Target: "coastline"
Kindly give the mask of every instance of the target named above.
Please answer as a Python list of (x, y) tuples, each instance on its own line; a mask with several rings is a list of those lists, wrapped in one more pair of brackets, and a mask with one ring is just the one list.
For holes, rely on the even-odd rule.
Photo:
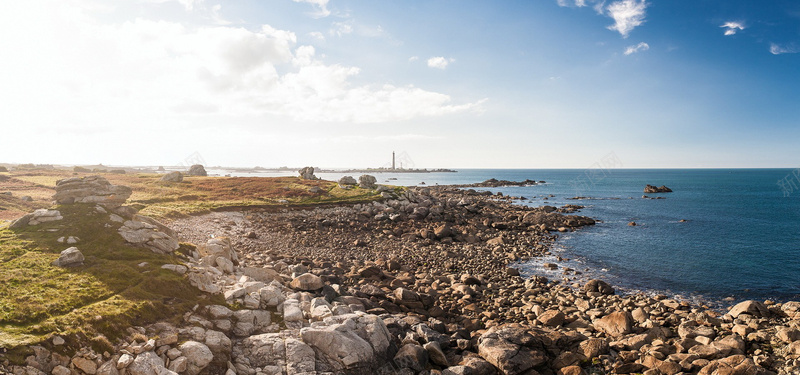
[[(109, 343), (104, 354), (86, 346), (66, 357), (62, 353), (63, 338), (54, 335), (44, 347), (33, 347), (24, 367), (0, 362), (0, 372), (8, 368), (13, 373), (113, 374), (114, 367), (135, 375), (165, 369), (165, 374), (380, 374), (581, 375), (642, 373), (647, 375), (704, 374), (791, 374), (800, 371), (800, 302), (743, 301), (725, 312), (662, 295), (625, 294), (602, 280), (559, 280), (519, 273), (517, 262), (557, 255), (553, 250), (559, 235), (596, 222), (580, 214), (581, 205), (533, 207), (515, 204), (515, 197), (444, 186), (388, 191), (375, 201), (299, 207), (289, 206), (216, 211), (168, 219), (165, 230), (182, 250), (173, 263), (160, 267), (184, 275), (193, 286), (215, 297), (174, 320), (135, 328), (124, 343)], [(133, 220), (146, 220), (124, 207), (114, 211)]]

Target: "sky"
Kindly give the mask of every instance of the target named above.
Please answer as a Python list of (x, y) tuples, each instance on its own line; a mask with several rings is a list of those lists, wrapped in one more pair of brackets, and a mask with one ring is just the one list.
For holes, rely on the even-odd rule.
[(179, 165), (199, 154), (208, 166), (269, 167), (309, 165), (328, 168), (388, 166), (393, 151), (403, 155), (406, 166), (421, 168), (590, 168), (612, 153), (624, 168), (800, 167), (800, 2), (735, 0), (561, 0), (511, 1), (436, 0), (422, 1), (290, 0), (28, 0), (3, 3), (0, 15), (0, 163), (140, 165)]

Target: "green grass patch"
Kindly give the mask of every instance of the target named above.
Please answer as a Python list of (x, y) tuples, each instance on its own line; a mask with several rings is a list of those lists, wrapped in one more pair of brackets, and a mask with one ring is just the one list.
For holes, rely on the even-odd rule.
[[(0, 280), (5, 280), (0, 285), (0, 346), (8, 349), (40, 342), (53, 333), (89, 340), (101, 336), (114, 340), (124, 334), (126, 327), (159, 321), (179, 319), (181, 314), (199, 303), (222, 302), (220, 297), (209, 297), (190, 285), (182, 275), (159, 268), (163, 264), (179, 262), (182, 255), (159, 255), (146, 249), (128, 246), (117, 232), (119, 225), (110, 221), (107, 214), (97, 212), (94, 205), (72, 205), (58, 207), (65, 219), (17, 230), (0, 229)], [(72, 268), (62, 268), (51, 265), (60, 252), (70, 246), (79, 247), (86, 259), (84, 265)], [(56, 239), (73, 235), (81, 240), (75, 245), (60, 244)]]

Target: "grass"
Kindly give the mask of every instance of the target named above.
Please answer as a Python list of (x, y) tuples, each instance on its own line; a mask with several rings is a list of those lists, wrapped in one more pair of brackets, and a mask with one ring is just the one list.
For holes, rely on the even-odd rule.
[[(70, 337), (77, 343), (101, 336), (114, 340), (120, 337), (126, 327), (176, 318), (196, 305), (207, 303), (219, 298), (206, 296), (190, 285), (182, 275), (159, 268), (163, 264), (180, 262), (179, 256), (154, 254), (150, 250), (128, 246), (116, 232), (119, 223), (107, 229), (108, 215), (96, 212), (93, 205), (81, 204), (57, 207), (62, 213), (64, 220), (13, 230), (0, 228), (0, 280), (5, 280), (0, 285), (0, 346), (9, 349), (41, 342), (54, 333)], [(83, 266), (68, 268), (55, 267), (51, 264), (68, 245), (56, 241), (61, 236), (77, 236), (80, 240), (76, 245), (87, 258)]]
[[(65, 219), (20, 229), (8, 229), (4, 220), (14, 219), (38, 208), (51, 207), (56, 181), (67, 177), (91, 175), (64, 170), (22, 170), (0, 173), (0, 193), (11, 190), (12, 196), (0, 194), (0, 281), (0, 348), (10, 349), (5, 358), (20, 364), (29, 350), (28, 345), (40, 344), (67, 356), (83, 346), (105, 348), (125, 334), (127, 327), (180, 319), (183, 313), (199, 304), (224, 303), (221, 297), (206, 295), (190, 285), (183, 275), (159, 268), (163, 264), (180, 262), (185, 255), (179, 251), (172, 255), (162, 255), (127, 245), (117, 231), (120, 224), (109, 221), (108, 215), (97, 212), (94, 205), (81, 204), (57, 206)], [(302, 180), (294, 177), (262, 178), (188, 177), (181, 183), (162, 183), (158, 174), (104, 174), (112, 184), (131, 186), (133, 194), (127, 202), (143, 214), (165, 219), (237, 207), (304, 205), (370, 201), (380, 198), (376, 191), (363, 189), (341, 189), (335, 182)], [(86, 259), (83, 266), (71, 268), (54, 267), (52, 263), (61, 251), (71, 246), (79, 247)], [(66, 337), (67, 344), (60, 347), (48, 346), (47, 341), (54, 333)], [(81, 240), (75, 245), (59, 244), (57, 238), (76, 236)], [(18, 198), (28, 195), (34, 199), (31, 203)], [(322, 192), (312, 193), (313, 188), (319, 188)]]
[[(303, 180), (297, 177), (277, 177), (273, 178), (253, 177), (186, 177), (182, 183), (161, 182), (159, 174), (124, 174), (100, 173), (113, 184), (125, 185), (133, 188), (133, 193), (128, 202), (140, 208), (142, 214), (164, 219), (204, 213), (211, 211), (233, 207), (245, 207), (279, 205), (310, 205), (368, 201), (378, 199), (380, 195), (373, 190), (356, 188), (352, 189), (341, 189), (336, 182), (317, 180)], [(35, 209), (49, 206), (56, 182), (63, 178), (92, 175), (98, 173), (80, 173), (57, 169), (55, 170), (29, 170), (13, 171), (5, 174), (13, 178), (9, 181), (0, 181), (0, 192), (14, 184), (14, 197), (0, 201), (0, 220), (8, 220), (22, 215)], [(21, 201), (17, 198), (26, 195), (32, 196), (35, 200), (23, 206), (15, 204)], [(322, 193), (312, 193), (311, 188), (321, 188)]]

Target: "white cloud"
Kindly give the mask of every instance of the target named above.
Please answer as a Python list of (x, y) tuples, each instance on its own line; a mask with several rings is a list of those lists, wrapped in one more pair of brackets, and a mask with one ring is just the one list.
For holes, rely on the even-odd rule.
[(309, 14), (315, 18), (322, 18), (327, 17), (332, 13), (327, 9), (327, 5), (330, 0), (293, 0), (294, 2), (301, 3), (307, 3), (313, 5), (317, 9), (316, 12)]
[(648, 44), (644, 42), (638, 43), (640, 44), (629, 46), (627, 47), (624, 53), (626, 55), (630, 55), (637, 52), (646, 51), (650, 48)]
[(330, 30), (329, 31), (330, 35), (334, 36), (338, 36), (340, 37), (344, 35), (351, 34), (353, 31), (353, 20), (349, 20), (344, 22), (333, 22)]
[(325, 37), (323, 33), (319, 32), (310, 32), (308, 35), (315, 39), (320, 41), (324, 41), (325, 39)]
[(419, 57), (417, 56), (413, 56), (409, 58), (409, 62), (414, 62), (419, 60)]
[(741, 22), (729, 21), (719, 27), (725, 28), (724, 36), (725, 35), (727, 36), (734, 35), (740, 30), (744, 30), (745, 26)]
[(613, 2), (606, 8), (608, 15), (614, 19), (615, 24), (608, 27), (608, 29), (618, 31), (626, 39), (630, 32), (636, 27), (641, 25), (644, 21), (647, 4), (645, 0), (622, 0)]
[(432, 57), (427, 60), (427, 63), (428, 67), (440, 69), (446, 69), (449, 64), (450, 63), (455, 61), (456, 60), (452, 58), (438, 57)]
[(775, 43), (771, 43), (770, 46), (770, 52), (775, 55), (785, 54), (790, 53), (796, 53), (800, 52), (800, 49), (793, 45), (784, 45), (782, 46)]
[(175, 22), (134, 19), (119, 23), (100, 22), (90, 11), (64, 3), (26, 1), (12, 4), (0, 16), (0, 35), (16, 35), (12, 38), (0, 38), (0, 50), (19, 52), (0, 59), (0, 80), (7, 89), (0, 96), (4, 103), (3, 120), (31, 131), (54, 128), (105, 127), (118, 133), (137, 129), (136, 133), (195, 126), (197, 116), (207, 119), (212, 115), (220, 124), (237, 124), (236, 119), (251, 116), (278, 116), (296, 121), (374, 123), (481, 110), (482, 102), (455, 103), (450, 96), (412, 86), (352, 83), (352, 78), (360, 73), (359, 67), (327, 64), (318, 57), (313, 46), (298, 45), (295, 33), (264, 25), (257, 29), (227, 26), (194, 27)]
[(587, 5), (587, 0), (574, 0), (571, 4), (569, 0), (557, 0), (557, 4), (562, 7), (576, 6), (577, 7), (583, 7)]

